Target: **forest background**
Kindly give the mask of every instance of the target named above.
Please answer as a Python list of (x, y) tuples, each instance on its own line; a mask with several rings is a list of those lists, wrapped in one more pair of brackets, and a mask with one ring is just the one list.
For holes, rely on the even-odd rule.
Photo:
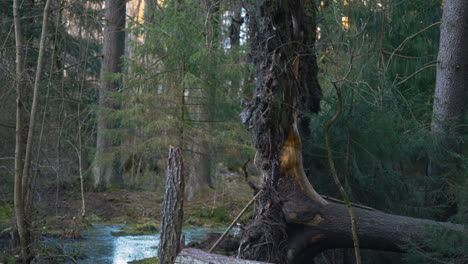
[[(231, 171), (240, 170), (248, 159), (254, 159), (255, 151), (250, 132), (241, 124), (239, 115), (255, 91), (255, 72), (251, 62), (249, 39), (255, 24), (246, 5), (239, 1), (172, 1), (132, 0), (118, 6), (113, 14), (106, 7), (113, 1), (51, 1), (49, 13), (42, 24), (45, 1), (20, 0), (19, 14), (23, 42), (21, 49), (23, 70), (19, 82), (15, 65), (16, 43), (12, 1), (0, 1), (1, 22), (0, 27), (0, 79), (3, 86), (0, 92), (0, 166), (1, 217), (12, 220), (15, 174), (15, 135), (18, 87), (21, 82), (21, 139), (30, 146), (29, 176), (24, 200), (30, 201), (29, 222), (41, 211), (32, 201), (55, 199), (84, 192), (123, 189), (163, 193), (165, 161), (168, 145), (180, 146), (186, 161), (188, 202), (201, 199), (220, 186), (219, 169), (225, 166)], [(468, 196), (466, 134), (466, 113), (460, 123), (451, 124), (443, 140), (431, 130), (439, 39), (443, 2), (434, 0), (392, 1), (341, 0), (337, 1), (317, 1), (316, 51), (323, 97), (319, 114), (303, 113), (311, 117), (310, 136), (303, 140), (305, 169), (322, 195), (341, 197), (330, 175), (322, 126), (333, 116), (339, 104), (332, 83), (349, 71), (342, 85), (343, 112), (330, 132), (330, 139), (337, 169), (351, 200), (390, 213), (466, 224)], [(446, 262), (466, 260), (466, 250), (457, 238), (447, 237), (415, 246), (406, 257), (407, 263), (424, 263), (433, 258)], [(115, 30), (106, 35), (105, 23), (115, 23)], [(43, 53), (42, 69), (37, 77), (41, 48)], [(34, 87), (37, 87), (37, 111), (33, 105)], [(40, 45), (44, 24), (46, 29), (44, 45)], [(31, 111), (36, 119), (35, 125), (29, 126)], [(418, 247), (431, 247), (430, 253), (422, 253)], [(34, 140), (26, 139), (30, 126)], [(84, 206), (77, 215), (86, 215)], [(253, 165), (249, 173), (256, 174)]]

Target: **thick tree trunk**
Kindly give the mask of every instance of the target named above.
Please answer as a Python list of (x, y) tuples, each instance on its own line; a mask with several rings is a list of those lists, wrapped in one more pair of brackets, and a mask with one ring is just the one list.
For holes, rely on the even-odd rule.
[[(198, 194), (204, 194), (211, 185), (211, 178), (212, 158), (211, 143), (204, 139), (204, 135), (195, 135), (192, 140), (190, 148), (192, 158), (190, 162), (188, 174), (188, 187), (186, 195), (189, 202)], [(187, 99), (191, 100), (190, 96), (196, 98), (205, 98), (204, 105), (197, 105), (191, 109), (194, 118), (199, 121), (214, 120), (214, 111), (210, 101), (215, 100), (216, 96), (216, 89), (212, 82), (216, 82), (216, 77), (210, 73), (205, 77), (207, 84), (201, 89), (195, 89), (191, 91), (190, 95)], [(210, 0), (206, 2), (207, 21), (206, 28), (206, 39), (209, 59), (211, 60), (211, 52), (218, 48), (219, 36), (219, 24), (216, 16), (218, 16), (220, 0)], [(205, 129), (210, 129), (208, 122)]]
[[(294, 257), (289, 260), (295, 263), (309, 263), (311, 258), (324, 250), (338, 248), (353, 248), (353, 243), (350, 219), (345, 205), (341, 204), (330, 203), (324, 206), (314, 206), (312, 202), (309, 206), (312, 211), (304, 212), (304, 205), (296, 212), (290, 208), (287, 209), (289, 217), (287, 215), (288, 229), (288, 240), (287, 253), (289, 257)], [(354, 207), (353, 209), (356, 216), (357, 226), (357, 232), (361, 248), (382, 250), (387, 251), (402, 252), (402, 246), (410, 242), (419, 242), (430, 237), (429, 228), (441, 228), (458, 232), (463, 230), (463, 226), (449, 223), (443, 223), (434, 221), (382, 213)]]
[[(468, 88), (468, 50), (466, 47), (468, 44), (468, 2), (463, 0), (446, 0), (444, 6), (440, 36), (440, 45), (437, 63), (436, 86), (434, 94), (433, 111), (431, 130), (435, 142), (440, 149), (460, 154), (463, 149), (462, 141), (456, 139), (464, 134), (466, 130), (463, 126), (465, 117), (465, 113)], [(446, 155), (440, 156), (434, 155), (428, 167), (428, 176), (438, 179), (443, 178), (443, 174), (447, 174), (450, 171), (446, 164), (456, 164), (455, 170), (449, 174), (457, 175), (464, 173), (461, 159), (455, 160), (455, 155)], [(445, 206), (443, 212), (438, 215), (438, 219), (445, 220), (457, 213), (456, 205), (450, 203), (449, 198), (447, 198), (449, 192), (447, 186), (436, 198), (435, 203)], [(440, 182), (432, 188), (440, 189)]]
[(183, 203), (185, 182), (184, 173), (184, 164), (179, 148), (170, 147), (169, 151), (167, 167), (167, 174), (162, 216), (160, 244), (158, 251), (158, 264), (173, 264), (177, 254), (180, 250), (180, 239), (183, 220)]
[(189, 169), (189, 176), (187, 184), (187, 191), (186, 196), (188, 201), (192, 201), (197, 195), (205, 193), (208, 189), (211, 184), (211, 160), (209, 147), (208, 142), (199, 142), (196, 138), (194, 143), (193, 143), (191, 148), (192, 154), (192, 158), (190, 162)]
[(99, 103), (100, 109), (97, 114), (98, 117), (96, 151), (93, 167), (94, 185), (95, 189), (103, 189), (112, 186), (117, 186), (122, 184), (122, 177), (120, 167), (120, 161), (119, 152), (113, 149), (117, 144), (118, 140), (115, 135), (109, 136), (111, 129), (115, 128), (115, 124), (110, 116), (112, 111), (118, 108), (118, 104), (111, 93), (118, 91), (119, 85), (117, 82), (109, 80), (108, 74), (117, 73), (121, 72), (121, 58), (124, 54), (125, 44), (125, 32), (126, 2), (119, 0), (106, 0), (105, 5), (106, 10), (105, 17), (105, 26), (103, 44), (103, 54), (104, 56), (101, 67), (101, 84), (99, 90)]
[[(431, 125), (431, 131), (435, 134), (444, 135), (446, 138), (451, 131), (460, 132), (460, 127), (464, 122), (466, 103), (466, 95), (468, 84), (468, 68), (467, 64), (468, 56), (468, 49), (466, 48), (468, 44), (468, 2), (464, 0), (445, 0), (444, 5), (440, 37), (440, 44), (437, 65), (436, 87), (434, 96), (433, 113), (433, 117)], [(453, 146), (453, 150), (460, 151), (460, 146)]]
[[(316, 78), (317, 68), (313, 47), (315, 40), (315, 7), (310, 3), (306, 7), (303, 1), (275, 1), (261, 1), (257, 4), (255, 13), (251, 16), (250, 25), (253, 32), (251, 57), (256, 67), (257, 84), (254, 99), (241, 115), (242, 121), (253, 129), (255, 146), (257, 150), (255, 162), (262, 172), (264, 183), (256, 207), (257, 215), (252, 225), (244, 232), (240, 248), (240, 257), (278, 263), (286, 263), (288, 258), (287, 253), (288, 225), (283, 211), (287, 206), (312, 203), (316, 206), (327, 204), (315, 191), (307, 180), (302, 165), (300, 138), (297, 133), (299, 125), (301, 131), (307, 134), (308, 121), (303, 114), (305, 110), (318, 111), (321, 91)], [(254, 11), (254, 6), (247, 9)]]
[[(256, 218), (243, 234), (239, 251), (242, 258), (252, 259), (277, 263), (310, 263), (311, 257), (324, 250), (332, 248), (353, 247), (350, 219), (346, 207), (342, 205), (330, 203), (321, 198), (313, 188), (305, 175), (302, 162), (302, 149), (301, 138), (308, 135), (308, 121), (303, 114), (305, 110), (318, 112), (321, 92), (317, 79), (317, 66), (313, 48), (315, 41), (315, 7), (300, 0), (288, 1), (271, 0), (259, 2), (256, 16), (251, 17), (257, 31), (254, 35), (251, 55), (256, 67), (257, 85), (254, 99), (241, 115), (243, 122), (253, 129), (255, 146), (257, 150), (255, 163), (261, 170), (264, 182), (256, 205)], [(419, 241), (429, 236), (425, 224), (435, 225), (459, 231), (464, 229), (461, 226), (386, 214), (355, 208), (360, 247), (396, 251), (400, 251), (400, 245), (408, 241)]]

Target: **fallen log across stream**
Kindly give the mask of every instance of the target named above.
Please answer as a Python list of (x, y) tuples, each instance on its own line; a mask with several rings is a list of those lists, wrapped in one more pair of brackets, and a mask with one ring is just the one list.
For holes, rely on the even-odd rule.
[(175, 264), (269, 264), (266, 262), (262, 262), (240, 259), (226, 256), (222, 255), (208, 253), (204, 251), (198, 249), (192, 248), (185, 248), (176, 256)]

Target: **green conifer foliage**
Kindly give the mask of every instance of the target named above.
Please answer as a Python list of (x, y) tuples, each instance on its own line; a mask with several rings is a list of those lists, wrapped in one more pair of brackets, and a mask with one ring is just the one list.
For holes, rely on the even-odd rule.
[[(371, 206), (387, 212), (437, 219), (449, 208), (455, 208), (451, 221), (466, 224), (466, 186), (467, 162), (466, 147), (462, 156), (452, 152), (442, 146), (437, 146), (430, 134), (430, 126), (432, 111), (432, 101), (435, 84), (435, 68), (439, 43), (439, 29), (442, 10), (441, 1), (321, 1), (329, 3), (319, 7), (318, 25), (320, 38), (317, 44), (321, 84), (324, 94), (321, 113), (313, 119), (311, 126), (312, 137), (305, 142), (305, 162), (319, 192), (336, 197), (340, 196), (330, 179), (321, 126), (327, 122), (335, 112), (337, 102), (332, 80), (341, 80), (350, 69), (350, 74), (342, 83), (344, 111), (331, 131), (332, 147), (340, 175), (353, 201)], [(467, 237), (440, 234), (441, 241), (429, 241), (424, 245), (415, 245), (407, 257), (407, 263), (427, 263), (428, 256), (445, 261), (460, 261), (466, 254), (464, 247)], [(438, 157), (448, 172), (436, 178), (426, 176), (426, 168), (430, 157)], [(424, 257), (421, 248), (430, 248), (432, 253)], [(440, 204), (441, 196), (447, 197), (451, 204)], [(466, 134), (454, 140), (466, 140)], [(453, 252), (447, 251), (449, 247), (442, 245), (444, 240)]]
[[(125, 79), (125, 87), (122, 98), (125, 107), (118, 113), (122, 119), (121, 133), (124, 139), (121, 150), (126, 157), (135, 157), (143, 162), (142, 166), (133, 161), (129, 165), (129, 181), (139, 173), (146, 173), (151, 166), (162, 168), (167, 145), (181, 146), (183, 154), (189, 163), (194, 151), (193, 142), (207, 142), (209, 147), (207, 155), (212, 155), (217, 162), (229, 160), (236, 165), (240, 165), (248, 155), (252, 156), (251, 139), (240, 124), (238, 116), (241, 107), (240, 98), (245, 95), (248, 84), (243, 80), (249, 70), (245, 63), (238, 62), (245, 52), (242, 47), (238, 50), (230, 50), (223, 46), (220, 38), (210, 40), (208, 36), (210, 28), (207, 21), (207, 9), (202, 1), (179, 1), (162, 7), (153, 11), (152, 20), (143, 24), (135, 22), (131, 25), (132, 31), (142, 37), (130, 44), (134, 52), (135, 58), (128, 58), (126, 65), (130, 70)], [(218, 23), (219, 28), (213, 28), (221, 33), (228, 27)], [(154, 179), (147, 178), (142, 180), (154, 183)], [(136, 169), (139, 165), (147, 168), (140, 168), (138, 173)], [(213, 19), (219, 19), (220, 15), (215, 15)], [(161, 161), (154, 165), (155, 160)], [(238, 85), (234, 86), (234, 80)]]

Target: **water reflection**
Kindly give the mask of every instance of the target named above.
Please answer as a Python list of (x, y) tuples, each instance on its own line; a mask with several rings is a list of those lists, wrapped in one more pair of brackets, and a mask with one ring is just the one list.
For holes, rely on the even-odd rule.
[[(80, 240), (69, 240), (63, 241), (65, 250), (70, 253), (74, 252), (87, 257), (77, 260), (81, 264), (125, 264), (131, 261), (138, 260), (145, 258), (153, 257), (157, 255), (157, 248), (159, 245), (159, 234), (138, 236), (126, 236), (116, 237), (112, 236), (111, 232), (116, 232), (124, 225), (93, 225), (93, 228), (83, 232), (84, 239)], [(182, 230), (186, 238), (186, 242), (201, 240), (204, 235), (209, 232), (222, 232), (223, 228), (206, 228), (192, 227)]]
[(127, 264), (127, 262), (156, 256), (157, 252), (157, 248), (156, 248), (159, 244), (159, 235), (150, 236), (146, 235), (147, 236), (131, 236), (119, 237), (114, 241), (113, 256), (113, 264)]

